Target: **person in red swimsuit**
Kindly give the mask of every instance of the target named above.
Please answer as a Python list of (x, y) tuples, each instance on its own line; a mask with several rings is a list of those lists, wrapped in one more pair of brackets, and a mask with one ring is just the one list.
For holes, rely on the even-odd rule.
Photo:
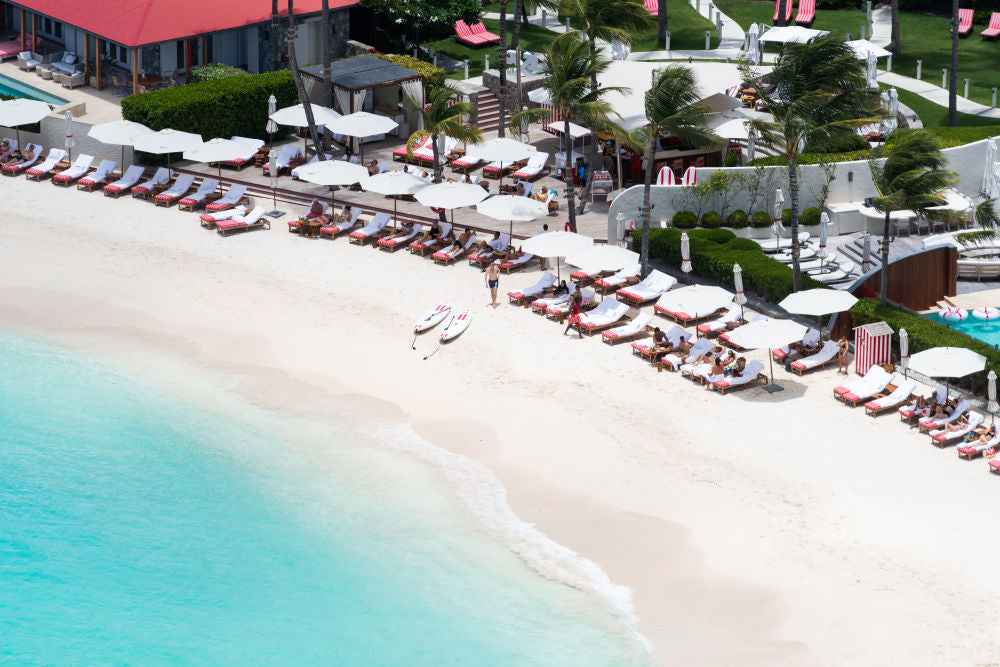
[[(580, 306), (582, 299), (580, 291), (578, 291), (571, 297), (569, 309), (569, 315), (567, 319), (568, 323), (563, 335), (566, 335), (572, 326), (580, 322)], [(582, 340), (582, 332), (578, 331), (578, 337)]]

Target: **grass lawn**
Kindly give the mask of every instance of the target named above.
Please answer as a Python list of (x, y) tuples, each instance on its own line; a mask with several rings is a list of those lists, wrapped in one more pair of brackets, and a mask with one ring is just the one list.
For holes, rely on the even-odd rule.
[[(716, 4), (723, 12), (734, 20), (745, 30), (754, 22), (771, 25), (775, 9), (775, 1), (770, 2), (757, 0), (717, 0)], [(812, 28), (845, 35), (850, 32), (852, 39), (859, 39), (861, 26), (865, 23), (866, 15), (864, 11), (858, 10), (840, 10), (834, 11), (817, 9)], [(777, 47), (769, 46), (768, 50), (777, 50)], [(793, 13), (792, 17), (794, 21), (797, 9)]]
[[(899, 101), (913, 110), (921, 120), (925, 127), (939, 127), (948, 125), (948, 112), (946, 108), (929, 101), (917, 94), (897, 88)], [(960, 127), (993, 127), (997, 129), (996, 135), (1000, 136), (1000, 120), (993, 118), (988, 118), (970, 114), (958, 113)], [(886, 90), (890, 87), (880, 83), (882, 90)]]
[[(469, 73), (470, 77), (480, 76), (484, 68), (485, 56), (489, 55), (492, 69), (496, 69), (499, 61), (497, 47), (493, 46), (478, 48), (473, 48), (460, 43), (450, 36), (443, 39), (427, 43), (422, 46), (432, 46), (436, 52), (450, 56), (459, 60), (469, 59)], [(522, 50), (539, 52), (545, 50), (556, 34), (546, 29), (535, 26), (526, 27), (522, 25), (519, 38)], [(499, 34), (500, 20), (484, 19), (484, 23), (487, 29), (495, 34)], [(513, 30), (513, 21), (507, 21), (507, 39), (509, 44), (512, 38)], [(464, 78), (464, 69), (460, 67), (458, 71), (449, 74), (449, 78)]]

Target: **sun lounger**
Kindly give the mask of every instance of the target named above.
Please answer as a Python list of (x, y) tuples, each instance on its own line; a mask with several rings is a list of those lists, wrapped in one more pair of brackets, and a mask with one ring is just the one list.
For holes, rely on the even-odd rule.
[(664, 333), (667, 340), (667, 345), (662, 348), (657, 348), (652, 341), (642, 342), (633, 342), (631, 345), (632, 353), (651, 362), (656, 362), (663, 355), (669, 353), (680, 345), (681, 340), (689, 340), (695, 335), (676, 325), (674, 325)]
[(992, 12), (990, 18), (987, 28), (980, 33), (981, 37), (985, 39), (990, 39), (1000, 37), (1000, 12)]
[[(799, 25), (808, 26), (812, 23), (815, 17), (815, 0), (799, 0), (798, 12), (794, 22)], [(791, 6), (791, 0), (787, 0), (788, 5)]]
[(378, 212), (366, 226), (359, 230), (351, 232), (349, 236), (350, 243), (364, 245), (370, 241), (375, 241), (386, 233), (385, 227), (392, 219), (390, 214), (385, 212)]
[(117, 198), (121, 195), (128, 193), (135, 184), (137, 184), (144, 174), (144, 168), (137, 165), (133, 165), (128, 168), (120, 179), (103, 187), (103, 191), (105, 195)]
[(698, 325), (697, 330), (700, 335), (709, 337), (713, 337), (717, 336), (724, 331), (734, 328), (742, 321), (743, 307), (738, 304), (731, 307), (717, 319), (711, 322), (703, 323)]
[(958, 11), (959, 24), (958, 31), (960, 37), (965, 37), (971, 34), (973, 25), (974, 11), (973, 9), (964, 9), (960, 8)]
[(815, 328), (810, 328), (799, 343), (772, 350), (772, 356), (774, 360), (783, 363), (786, 357), (798, 355), (797, 350), (813, 348), (819, 344), (821, 336), (819, 330)]
[(622, 325), (602, 332), (602, 341), (607, 344), (612, 346), (619, 343), (631, 341), (636, 338), (648, 335), (652, 330), (649, 325), (652, 320), (652, 316), (647, 313), (639, 313), (635, 318), (628, 321)]
[(194, 211), (200, 207), (209, 203), (216, 198), (215, 192), (219, 184), (217, 179), (203, 179), (198, 189), (194, 192), (182, 198), (178, 202), (178, 206), (179, 210)]
[(641, 265), (637, 263), (633, 265), (625, 267), (613, 275), (608, 277), (602, 277), (594, 282), (594, 287), (603, 295), (607, 294), (610, 290), (619, 289), (626, 286), (638, 283), (640, 280)]
[(849, 385), (840, 385), (833, 389), (834, 399), (855, 405), (861, 401), (866, 401), (882, 393), (892, 379), (892, 374), (874, 364), (863, 377)]
[(52, 184), (59, 186), (68, 187), (88, 172), (94, 160), (94, 156), (81, 154), (77, 158), (70, 167), (52, 176)]
[[(779, 241), (772, 237), (767, 239), (759, 240), (754, 239), (761, 247), (764, 252), (769, 254), (773, 254), (785, 249), (791, 248), (791, 238), (781, 238)], [(809, 232), (800, 232), (798, 237), (800, 243), (800, 247), (808, 241), (809, 237)]]
[(154, 196), (154, 204), (158, 206), (170, 207), (189, 192), (193, 186), (194, 178), (194, 174), (181, 174), (177, 178), (172, 186), (164, 191)]
[(595, 308), (584, 314), (569, 317), (569, 320), (575, 329), (582, 334), (585, 333), (591, 337), (594, 332), (618, 325), (629, 320), (627, 313), (630, 308), (627, 304), (610, 300), (604, 300)]
[[(282, 146), (275, 161), (279, 177), (283, 171), (288, 171), (292, 161), (302, 157), (301, 147), (296, 144), (287, 144)], [(262, 165), (263, 175), (269, 175), (269, 160)]]
[(959, 458), (965, 457), (970, 460), (979, 455), (983, 455), (988, 450), (995, 450), (1000, 443), (1000, 431), (996, 435), (985, 443), (971, 442), (961, 445), (957, 449)]
[(473, 169), (481, 165), (486, 161), (474, 155), (467, 154), (452, 161), (449, 165), (453, 171), (460, 173), (467, 173)]
[(992, 473), (1000, 473), (1000, 459), (993, 459), (988, 462), (988, 470)]
[(22, 152), (26, 152), (30, 149), (33, 153), (33, 158), (19, 165), (7, 165), (3, 166), (2, 171), (3, 174), (9, 176), (13, 176), (20, 172), (29, 168), (38, 160), (43, 150), (41, 146), (29, 143)]
[(418, 223), (414, 223), (412, 231), (406, 236), (394, 238), (383, 238), (378, 241), (379, 250), (385, 250), (390, 252), (394, 252), (398, 249), (407, 245), (412, 242), (415, 237), (421, 233), (422, 225)]
[(891, 394), (869, 401), (865, 403), (865, 410), (867, 414), (873, 417), (877, 417), (883, 413), (896, 410), (905, 404), (909, 400), (916, 385), (913, 381), (906, 381), (896, 387)]
[(457, 40), (470, 46), (475, 47), (485, 46), (498, 43), (500, 39), (499, 36), (487, 31), (482, 21), (472, 24), (468, 24), (462, 20), (457, 20), (454, 25)]
[(839, 351), (839, 347), (835, 341), (828, 340), (824, 344), (820, 351), (813, 355), (799, 359), (791, 363), (790, 368), (801, 376), (804, 372), (823, 368), (836, 362), (837, 355)]
[(270, 228), (269, 222), (265, 216), (266, 208), (257, 205), (250, 213), (245, 216), (241, 215), (233, 215), (230, 219), (217, 222), (216, 229), (220, 235), (225, 236), (231, 233), (242, 232), (262, 228)]
[(531, 181), (548, 174), (550, 170), (547, 166), (549, 153), (545, 152), (536, 152), (530, 156), (526, 165), (520, 169), (513, 173), (512, 177), (520, 180)]
[[(563, 302), (550, 304), (544, 309), (544, 313), (547, 319), (552, 319), (561, 323), (569, 313), (570, 307), (569, 299)], [(581, 311), (592, 309), (594, 305), (595, 292), (590, 288), (580, 290), (581, 301), (580, 306)]]
[[(409, 157), (406, 144), (394, 150), (392, 156), (394, 161), (401, 161), (405, 162)], [(429, 134), (414, 148), (415, 151), (426, 147), (430, 148), (430, 142), (433, 140)]]
[[(0, 43), (0, 61), (17, 56), (22, 53), (20, 37)], [(25, 34), (25, 46), (29, 49), (28, 53), (32, 50), (37, 49), (41, 44), (41, 37), (37, 33), (33, 42), (30, 34)]]
[(111, 182), (114, 173), (118, 166), (116, 162), (112, 160), (102, 160), (96, 171), (81, 178), (77, 182), (77, 189), (92, 192), (95, 187), (103, 187)]
[(202, 226), (208, 229), (215, 229), (218, 222), (231, 219), (234, 216), (240, 215), (241, 216), (246, 214), (246, 207), (241, 205), (233, 208), (218, 212), (201, 214), (199, 217)]
[(44, 177), (51, 174), (59, 162), (66, 158), (67, 150), (52, 148), (44, 161), (33, 167), (28, 167), (25, 172), (28, 180), (40, 181)]
[(240, 143), (247, 144), (247, 151), (245, 155), (235, 159), (221, 162), (221, 165), (241, 170), (245, 166), (252, 163), (257, 152), (263, 147), (265, 142), (263, 140), (237, 136), (232, 136), (230, 140)]
[(247, 187), (245, 184), (233, 183), (223, 197), (206, 205), (206, 210), (210, 212), (216, 212), (230, 208), (242, 203), (246, 203), (247, 199), (244, 197)]
[(526, 299), (529, 300), (540, 294), (546, 289), (552, 287), (556, 282), (556, 276), (548, 271), (544, 271), (537, 282), (530, 286), (518, 290), (514, 290), (507, 292), (510, 303), (521, 305)]
[(360, 207), (352, 207), (351, 218), (349, 221), (334, 223), (320, 227), (319, 232), (319, 236), (328, 236), (332, 239), (341, 233), (352, 229), (357, 223), (362, 211)]
[[(434, 159), (433, 146), (431, 142), (414, 150), (412, 158), (416, 160), (419, 165), (429, 167), (433, 165)], [(444, 151), (438, 154), (442, 157), (452, 152), (458, 146), (458, 140), (452, 137), (444, 136)], [(440, 143), (441, 137), (438, 138)]]
[(945, 418), (938, 420), (931, 418), (922, 419), (918, 421), (918, 427), (921, 432), (935, 430), (940, 428), (956, 420), (969, 409), (971, 403), (966, 399), (961, 399), (952, 412)]
[(616, 295), (618, 300), (637, 307), (658, 299), (663, 294), (673, 288), (676, 284), (676, 279), (657, 270), (653, 270), (645, 279), (634, 285), (617, 290)]
[[(434, 252), (444, 247), (444, 243), (440, 240), (428, 239), (423, 241), (419, 241), (412, 243), (408, 246), (408, 251), (412, 254), (418, 254), (422, 257), (428, 252)], [(439, 225), (441, 234), (439, 238), (445, 237), (452, 230), (452, 223), (442, 222)]]
[(509, 275), (512, 272), (523, 269), (538, 258), (529, 253), (525, 253), (512, 259), (502, 260), (499, 269)]
[(447, 266), (452, 262), (458, 260), (470, 249), (473, 244), (477, 242), (477, 238), (474, 233), (470, 233), (466, 243), (462, 247), (458, 248), (456, 253), (454, 248), (451, 250), (442, 250), (432, 254), (432, 258), (435, 263), (440, 263)]
[[(911, 426), (916, 425), (919, 420), (926, 417), (926, 409), (920, 411), (917, 407), (916, 402), (899, 408), (900, 419)], [(945, 385), (938, 385), (935, 391), (935, 401), (938, 403), (944, 403), (947, 399), (947, 389)]]
[(713, 388), (724, 394), (728, 391), (738, 390), (753, 386), (756, 384), (766, 384), (768, 381), (768, 376), (763, 373), (764, 367), (763, 363), (758, 360), (750, 360), (744, 369), (743, 373), (739, 376), (731, 375), (712, 383)]
[(131, 193), (133, 197), (147, 199), (153, 194), (166, 190), (169, 186), (167, 185), (173, 177), (172, 171), (163, 167), (157, 169), (152, 178), (132, 188)]
[[(784, 0), (785, 4), (785, 15), (784, 20), (786, 23), (791, 20), (793, 9), (794, 0)], [(776, 0), (776, 6), (772, 20), (775, 24), (778, 20), (781, 9), (781, 4), (782, 0)]]
[(551, 306), (567, 303), (577, 290), (576, 284), (571, 283), (567, 285), (568, 289), (568, 293), (557, 296), (542, 297), (535, 299), (530, 302), (530, 307), (532, 311), (538, 314), (544, 314), (546, 309)]
[[(716, 309), (709, 312), (705, 312), (693, 310), (691, 312), (669, 309), (663, 302), (669, 299), (668, 295), (664, 293), (659, 298), (657, 302), (654, 306), (655, 313), (671, 319), (680, 324), (687, 325), (706, 319), (725, 312), (725, 307)], [(671, 299), (672, 302), (676, 302), (676, 299)]]
[(510, 246), (511, 236), (506, 233), (501, 233), (499, 238), (495, 240), (492, 239), (487, 242), (488, 246), (486, 249), (482, 249), (469, 255), (469, 264), (482, 268), (488, 263), (492, 262), (497, 252), (503, 252)]
[(949, 432), (944, 428), (936, 429), (928, 432), (934, 445), (942, 448), (964, 440), (965, 436), (973, 432), (984, 421), (984, 414), (969, 411), (968, 422), (963, 428)]
[(484, 178), (498, 179), (504, 176), (508, 176), (513, 172), (522, 168), (527, 163), (527, 159), (508, 163), (506, 162), (495, 161), (483, 167), (482, 174)]
[(658, 370), (668, 369), (674, 371), (678, 370), (683, 364), (692, 363), (701, 355), (713, 350), (713, 342), (708, 339), (700, 339), (690, 348), (690, 352), (686, 357), (682, 358), (674, 354), (667, 354), (662, 357), (659, 362)]

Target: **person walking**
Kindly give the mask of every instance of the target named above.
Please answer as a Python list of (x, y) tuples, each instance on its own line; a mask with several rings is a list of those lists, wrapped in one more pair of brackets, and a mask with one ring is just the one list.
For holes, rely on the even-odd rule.
[(487, 267), (485, 274), (486, 284), (490, 291), (492, 302), (491, 304), (493, 308), (498, 308), (497, 297), (499, 283), (500, 269), (500, 260), (496, 260)]
[[(569, 331), (575, 324), (579, 324), (580, 320), (581, 305), (582, 299), (581, 293), (578, 289), (573, 295), (570, 300), (569, 313), (567, 320), (568, 323), (563, 335), (567, 335)], [(582, 331), (578, 330), (578, 338), (582, 339)]]

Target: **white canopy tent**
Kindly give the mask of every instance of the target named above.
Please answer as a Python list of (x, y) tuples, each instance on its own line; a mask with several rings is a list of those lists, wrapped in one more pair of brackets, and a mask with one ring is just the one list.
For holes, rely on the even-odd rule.
[(804, 43), (814, 38), (827, 35), (830, 32), (807, 28), (800, 26), (786, 26), (784, 27), (773, 27), (760, 37), (760, 42), (765, 43)]

